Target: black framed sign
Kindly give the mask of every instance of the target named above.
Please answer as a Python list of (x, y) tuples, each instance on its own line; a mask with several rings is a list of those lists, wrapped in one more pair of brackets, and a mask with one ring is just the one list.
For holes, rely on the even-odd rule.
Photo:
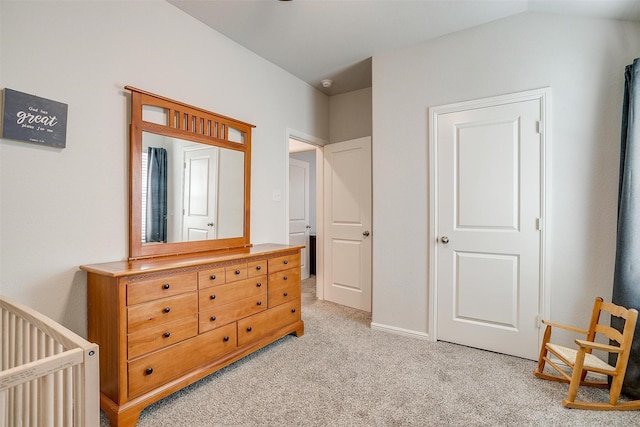
[(3, 100), (2, 138), (35, 143), (64, 149), (66, 145), (66, 134), (68, 105), (63, 103), (47, 99), (5, 88)]

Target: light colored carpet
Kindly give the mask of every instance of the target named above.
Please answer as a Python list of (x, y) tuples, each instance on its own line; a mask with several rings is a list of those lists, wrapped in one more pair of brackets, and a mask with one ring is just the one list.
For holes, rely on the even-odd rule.
[[(609, 426), (640, 426), (640, 412), (600, 412), (565, 409), (560, 403), (567, 393), (567, 385), (533, 378), (536, 362), (442, 342), (434, 343), (370, 330), (370, 314), (315, 299), (315, 285), (312, 280), (303, 282), (303, 318), (305, 322), (305, 335), (299, 338), (288, 336), (145, 409), (140, 418), (139, 427), (181, 426), (189, 427), (224, 426)], [(593, 390), (580, 398), (605, 397), (607, 390)], [(100, 425), (108, 426), (107, 420), (103, 413)]]

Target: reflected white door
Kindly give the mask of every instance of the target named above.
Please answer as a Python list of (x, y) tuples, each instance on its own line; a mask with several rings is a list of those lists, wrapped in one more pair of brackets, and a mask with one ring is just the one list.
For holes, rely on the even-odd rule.
[(437, 156), (437, 339), (536, 360), (538, 351), (538, 324), (541, 282), (540, 274), (541, 238), (539, 228), (541, 213), (541, 139), (540, 132), (541, 108), (540, 98), (483, 107), (462, 107), (457, 111), (438, 115), (436, 144)]
[(218, 148), (207, 148), (203, 149), (184, 150), (184, 201), (183, 224), (183, 241), (191, 241), (216, 239), (216, 219), (218, 167)]
[(309, 278), (309, 232), (310, 228), (309, 221), (309, 193), (310, 189), (309, 178), (309, 173), (310, 167), (308, 163), (298, 160), (290, 158), (289, 161), (289, 244), (304, 246), (301, 252), (301, 280)]
[(324, 180), (325, 201), (324, 206), (325, 239), (324, 250), (324, 299), (370, 312), (371, 308), (371, 250), (372, 246), (371, 215), (371, 138), (367, 137), (354, 140), (326, 145), (324, 151), (325, 155)]

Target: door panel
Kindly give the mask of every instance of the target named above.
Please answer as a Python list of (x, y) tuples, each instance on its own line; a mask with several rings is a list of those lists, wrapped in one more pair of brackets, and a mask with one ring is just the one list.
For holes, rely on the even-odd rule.
[(325, 276), (324, 297), (330, 301), (371, 312), (371, 137), (325, 145), (325, 171), (324, 175), (325, 201), (325, 229), (326, 235), (324, 272)]
[[(511, 255), (499, 255), (487, 253), (469, 253), (457, 252), (456, 257), (456, 275), (455, 279), (456, 307), (455, 319), (463, 321), (482, 323), (489, 328), (494, 326), (516, 328), (518, 316), (518, 257)], [(489, 294), (493, 297), (482, 304), (477, 304), (484, 299), (484, 294)]]
[(459, 182), (457, 186), (459, 197), (455, 200), (457, 213), (457, 228), (494, 228), (517, 229), (518, 207), (516, 203), (518, 199), (518, 181), (519, 171), (518, 158), (517, 119), (508, 122), (488, 123), (478, 123), (457, 126), (457, 161), (456, 170)]
[(538, 350), (538, 330), (536, 322), (540, 300), (540, 261), (541, 237), (537, 226), (541, 215), (541, 147), (537, 124), (541, 119), (540, 99), (465, 109), (439, 115), (437, 121), (437, 230), (439, 238), (437, 249), (437, 333), (438, 339), (532, 359), (536, 359)]
[(359, 265), (362, 254), (361, 252), (362, 246), (358, 241), (348, 240), (332, 239), (332, 251), (333, 255), (332, 262), (332, 271), (333, 287), (359, 292), (363, 292), (363, 285), (360, 269), (352, 267)]

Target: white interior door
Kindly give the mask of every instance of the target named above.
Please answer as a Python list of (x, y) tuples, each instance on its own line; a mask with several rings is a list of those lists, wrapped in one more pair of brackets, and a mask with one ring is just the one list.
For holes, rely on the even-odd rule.
[(538, 323), (541, 289), (541, 165), (541, 99), (530, 99), (482, 107), (461, 105), (454, 111), (438, 115), (436, 124), (437, 176), (437, 325), (437, 339), (536, 360), (538, 351)]
[(301, 252), (301, 279), (306, 279), (310, 277), (309, 268), (309, 232), (310, 228), (309, 221), (309, 193), (310, 195), (309, 175), (310, 167), (308, 163), (298, 160), (290, 158), (289, 161), (289, 243), (293, 245), (303, 245), (304, 247)]
[(184, 150), (185, 169), (184, 192), (183, 233), (183, 241), (207, 240), (216, 238), (216, 218), (218, 166), (218, 148)]
[(372, 246), (371, 227), (371, 137), (367, 137), (344, 142), (325, 145), (324, 188), (325, 193), (324, 216), (326, 237), (324, 247), (324, 299), (362, 310), (371, 311), (371, 250)]

